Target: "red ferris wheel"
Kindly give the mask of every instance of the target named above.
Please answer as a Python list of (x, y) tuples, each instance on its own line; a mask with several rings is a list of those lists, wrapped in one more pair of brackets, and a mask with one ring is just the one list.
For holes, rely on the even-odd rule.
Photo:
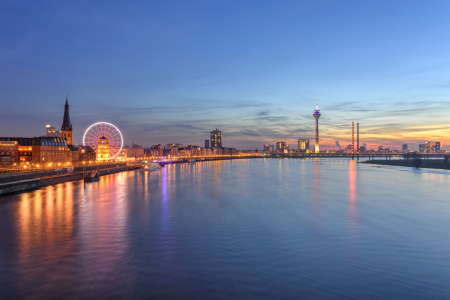
[(118, 128), (114, 125), (110, 123), (104, 122), (99, 122), (92, 125), (88, 128), (84, 134), (83, 139), (83, 145), (88, 146), (97, 151), (98, 145), (98, 139), (105, 137), (109, 139), (109, 145), (110, 159), (114, 158), (118, 155), (121, 150), (123, 146), (123, 137), (121, 133)]

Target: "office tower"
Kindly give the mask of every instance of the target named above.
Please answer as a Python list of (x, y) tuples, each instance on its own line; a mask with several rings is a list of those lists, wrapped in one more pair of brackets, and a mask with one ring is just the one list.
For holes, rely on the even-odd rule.
[(408, 146), (407, 144), (403, 144), (402, 147), (402, 151), (406, 151)]
[(269, 151), (273, 152), (274, 150), (275, 152), (275, 145), (269, 145)]
[(270, 151), (270, 145), (264, 145), (264, 151)]
[(316, 99), (316, 110), (314, 110), (313, 115), (316, 121), (316, 129), (315, 146), (315, 153), (319, 153), (319, 122), (318, 122), (321, 115), (320, 109), (319, 111), (318, 108), (318, 103)]
[(72, 125), (70, 120), (69, 111), (68, 97), (66, 95), (66, 100), (65, 109), (62, 126), (61, 129), (62, 133), (62, 137), (66, 139), (67, 141), (67, 145), (72, 145)]
[(419, 144), (419, 152), (420, 152), (424, 153), (426, 148), (426, 144)]
[(438, 153), (441, 151), (441, 142), (436, 142), (435, 147), (435, 152)]
[(425, 151), (426, 153), (430, 153), (431, 151), (431, 142), (426, 142), (425, 145)]
[(205, 140), (205, 148), (209, 148), (209, 140)]
[(220, 131), (216, 128), (216, 130), (211, 131), (210, 136), (211, 136), (210, 141), (211, 139), (211, 147), (222, 147), (222, 132)]
[(307, 152), (305, 151), (309, 150), (309, 139), (299, 139), (298, 142), (298, 147), (299, 151), (303, 152)]
[(276, 151), (279, 152), (284, 152), (284, 151), (286, 148), (286, 143), (282, 141), (281, 142), (277, 142), (276, 145)]

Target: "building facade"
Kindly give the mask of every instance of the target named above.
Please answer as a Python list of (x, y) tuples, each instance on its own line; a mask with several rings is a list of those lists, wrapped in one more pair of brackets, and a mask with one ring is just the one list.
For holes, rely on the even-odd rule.
[(97, 161), (103, 162), (105, 161), (109, 161), (110, 157), (109, 148), (109, 139), (103, 136), (102, 137), (98, 139), (97, 157)]
[(216, 128), (216, 130), (211, 131), (210, 134), (210, 142), (211, 140), (210, 146), (213, 147), (222, 147), (222, 132)]
[(209, 148), (209, 140), (205, 140), (205, 148)]
[(276, 145), (276, 151), (279, 152), (284, 152), (284, 151), (286, 148), (286, 143), (283, 141), (279, 141), (281, 142), (277, 142)]
[(56, 131), (56, 128), (51, 126), (47, 122), (46, 129), (46, 136), (49, 137), (62, 137), (62, 131)]
[(306, 152), (310, 149), (309, 146), (309, 139), (299, 139), (298, 142), (298, 148), (300, 152)]

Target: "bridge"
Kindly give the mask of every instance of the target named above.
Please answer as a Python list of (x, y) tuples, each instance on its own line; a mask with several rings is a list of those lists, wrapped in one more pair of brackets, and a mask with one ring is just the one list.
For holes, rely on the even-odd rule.
[(419, 158), (422, 159), (437, 158), (441, 158), (443, 159), (450, 154), (440, 153), (386, 153), (378, 152), (370, 153), (354, 153), (356, 154), (348, 153), (287, 153), (272, 152), (268, 153), (269, 157), (276, 158), (331, 158), (331, 157), (359, 159), (359, 157), (364, 157), (369, 158), (369, 160), (377, 158), (384, 158), (387, 160), (393, 157), (401, 157), (405, 159)]

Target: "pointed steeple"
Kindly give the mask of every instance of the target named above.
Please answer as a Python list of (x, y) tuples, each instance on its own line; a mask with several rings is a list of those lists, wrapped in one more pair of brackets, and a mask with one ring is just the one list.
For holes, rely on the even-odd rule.
[(69, 107), (67, 93), (66, 95), (66, 100), (64, 116), (62, 125), (61, 130), (62, 131), (72, 131), (72, 125), (70, 120), (69, 111)]

